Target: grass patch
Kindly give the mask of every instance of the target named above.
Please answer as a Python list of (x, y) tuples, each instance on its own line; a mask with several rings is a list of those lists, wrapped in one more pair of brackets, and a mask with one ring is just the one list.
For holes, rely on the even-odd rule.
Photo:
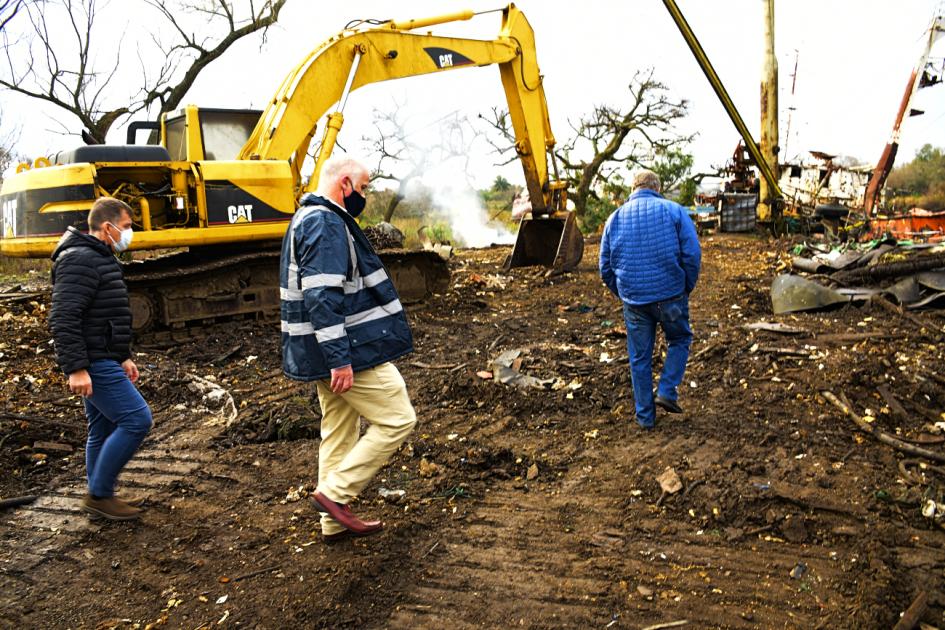
[(0, 256), (0, 284), (12, 284), (32, 282), (38, 280), (48, 281), (51, 269), (51, 261), (47, 259), (34, 259), (5, 256)]

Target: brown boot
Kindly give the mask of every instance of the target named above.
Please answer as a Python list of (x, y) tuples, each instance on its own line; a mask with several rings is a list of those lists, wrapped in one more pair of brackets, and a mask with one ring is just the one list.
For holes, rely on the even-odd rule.
[(124, 520), (132, 520), (140, 517), (141, 510), (113, 497), (103, 498), (95, 498), (90, 495), (86, 495), (82, 502), (82, 510), (95, 516), (99, 516), (111, 520), (121, 521)]
[(147, 501), (148, 497), (144, 496), (116, 496), (115, 498), (120, 501), (129, 506), (137, 508), (142, 508)]

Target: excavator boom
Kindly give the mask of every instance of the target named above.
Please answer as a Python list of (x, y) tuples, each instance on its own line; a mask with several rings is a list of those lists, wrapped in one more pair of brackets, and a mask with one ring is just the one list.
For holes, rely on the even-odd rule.
[[(408, 30), (473, 17), (470, 11), (422, 20), (394, 21), (363, 31), (344, 31), (320, 45), (289, 73), (263, 112), (255, 129), (239, 155), (240, 160), (292, 160), (305, 153), (317, 123), (336, 102), (342, 108), (349, 92), (373, 83), (446, 71), (497, 64), (505, 91), (516, 142), (516, 150), (521, 159), (534, 214), (544, 215), (555, 211), (549, 186), (547, 154), (556, 143), (550, 129), (547, 106), (535, 51), (534, 33), (524, 15), (512, 4), (504, 10), (501, 31), (495, 40), (477, 40), (412, 33)], [(333, 142), (322, 142), (315, 170), (316, 175), (333, 150)], [(305, 189), (312, 190), (317, 186), (317, 177), (312, 177)]]
[(316, 190), (322, 167), (331, 154), (343, 122), (342, 111), (350, 93), (364, 85), (401, 78), (493, 64), (498, 64), (516, 141), (515, 148), (521, 162), (531, 205), (531, 216), (522, 220), (508, 267), (543, 265), (559, 270), (573, 269), (583, 256), (583, 239), (572, 214), (565, 210), (566, 184), (551, 180), (547, 161), (556, 143), (551, 129), (543, 84), (536, 57), (534, 32), (524, 15), (512, 3), (504, 9), (501, 30), (495, 41), (467, 39), (406, 32), (414, 29), (473, 17), (471, 10), (422, 20), (394, 21), (364, 31), (345, 31), (321, 45), (289, 73), (268, 105), (240, 155), (241, 160), (291, 160), (298, 174), (318, 121), (337, 102), (337, 110), (328, 114), (313, 175), (305, 186), (299, 186), (300, 192)]

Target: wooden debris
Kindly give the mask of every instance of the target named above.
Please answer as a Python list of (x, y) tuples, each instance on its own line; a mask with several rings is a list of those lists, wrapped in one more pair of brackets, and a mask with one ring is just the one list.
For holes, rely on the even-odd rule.
[(750, 537), (755, 536), (762, 533), (768, 532), (774, 529), (778, 523), (778, 522), (755, 528), (744, 533), (744, 537)]
[(910, 417), (902, 406), (886, 385), (881, 385), (877, 387), (877, 391), (886, 403), (894, 415), (904, 420)]
[(898, 307), (886, 298), (880, 295), (877, 295), (870, 299), (870, 303), (879, 306), (886, 311), (899, 316), (909, 321), (919, 328), (923, 328), (929, 331), (933, 331), (937, 330), (936, 326), (926, 321), (911, 313), (909, 313)]
[(18, 303), (33, 300), (40, 298), (43, 294), (42, 292), (34, 292), (30, 293), (6, 293), (0, 294), (0, 302), (7, 303)]
[(422, 362), (418, 361), (414, 361), (409, 363), (409, 365), (423, 369), (437, 370), (442, 369), (451, 371), (457, 368), (457, 364), (429, 364)]
[(281, 568), (279, 564), (271, 566), (256, 570), (235, 577), (230, 581), (236, 582), (270, 572), (275, 571)]
[(757, 351), (771, 354), (775, 354), (785, 356), (809, 357), (810, 353), (804, 350), (792, 348), (773, 347), (763, 346), (758, 346)]
[(754, 323), (746, 324), (742, 328), (752, 331), (761, 331), (787, 335), (801, 335), (809, 332), (802, 328), (790, 326), (782, 323), (774, 322), (759, 321)]
[(51, 452), (66, 453), (64, 454), (72, 453), (75, 449), (70, 445), (56, 442), (42, 441), (36, 441), (33, 445), (33, 450), (38, 451)]
[(918, 594), (912, 603), (899, 620), (892, 630), (911, 630), (917, 625), (927, 609), (928, 605), (928, 597), (926, 591), (922, 590)]
[(12, 508), (30, 504), (37, 500), (40, 496), (36, 495), (27, 495), (25, 496), (13, 497), (0, 500), (0, 510)]
[(692, 354), (689, 360), (690, 364), (701, 359), (705, 356), (713, 354), (717, 351), (722, 349), (722, 344), (718, 342), (714, 342), (709, 344), (704, 348)]
[(870, 339), (882, 339), (903, 338), (902, 334), (895, 334), (879, 332), (866, 332), (862, 333), (819, 334), (817, 334), (810, 343), (815, 344), (825, 342), (837, 342), (839, 343), (860, 341)]
[(896, 449), (909, 454), (939, 462), (945, 462), (945, 454), (937, 453), (933, 451), (909, 444), (882, 431), (873, 426), (858, 415), (845, 403), (841, 401), (832, 393), (827, 390), (821, 393), (825, 399), (849, 416), (861, 430), (872, 435), (880, 441)]
[(14, 413), (15, 412), (0, 411), (0, 419), (15, 420), (39, 424), (47, 426), (54, 426), (72, 430), (85, 430), (84, 425), (80, 425), (78, 418), (73, 424), (66, 421), (34, 415)]
[(221, 365), (229, 359), (238, 353), (243, 349), (243, 344), (239, 343), (222, 354), (218, 356), (211, 361), (214, 365)]
[(659, 630), (687, 625), (690, 622), (687, 620), (680, 620), (671, 622), (661, 623), (644, 627), (640, 630)]

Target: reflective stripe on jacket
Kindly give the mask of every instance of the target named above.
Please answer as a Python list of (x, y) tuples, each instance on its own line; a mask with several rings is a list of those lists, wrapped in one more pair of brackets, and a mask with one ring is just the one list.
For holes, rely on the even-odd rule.
[(324, 197), (308, 194), (301, 199), (302, 204), (290, 223), (283, 241), (280, 269), (281, 320), (284, 373), (290, 378), (307, 381), (329, 378), (331, 369), (352, 365), (355, 373), (387, 362), (413, 351), (412, 337), (401, 302), (384, 266), (357, 224), (347, 212)]

